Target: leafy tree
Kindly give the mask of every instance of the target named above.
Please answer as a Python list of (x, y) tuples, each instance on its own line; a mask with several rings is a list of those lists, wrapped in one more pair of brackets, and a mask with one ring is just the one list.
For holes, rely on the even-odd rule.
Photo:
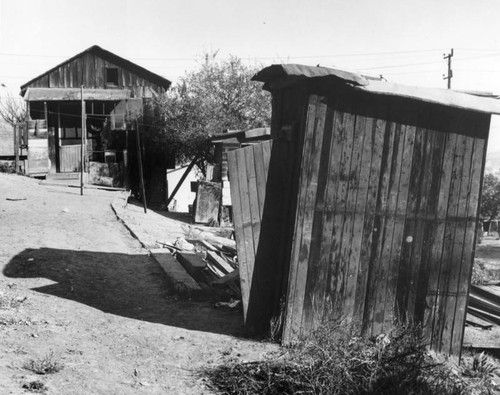
[(483, 182), (483, 186), (481, 200), (480, 214), (483, 220), (489, 221), (498, 218), (500, 211), (500, 179), (492, 174), (485, 174)]
[(271, 110), (270, 95), (261, 89), (261, 84), (251, 81), (252, 76), (260, 69), (246, 66), (237, 57), (231, 56), (229, 60), (217, 61), (215, 53), (205, 55), (204, 61), (198, 70), (186, 74), (177, 85), (164, 94), (157, 97), (146, 105), (142, 121), (144, 126), (144, 144), (148, 157), (164, 157), (166, 151), (175, 152), (177, 162), (184, 163), (198, 155), (201, 159), (200, 163), (203, 172), (203, 164), (212, 161), (211, 145), (209, 141), (210, 136), (222, 133), (228, 129), (246, 129), (270, 125)]

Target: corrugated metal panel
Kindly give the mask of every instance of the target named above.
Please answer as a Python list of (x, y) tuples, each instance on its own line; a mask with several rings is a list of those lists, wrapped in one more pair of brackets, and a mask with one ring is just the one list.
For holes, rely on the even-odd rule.
[(403, 85), (375, 79), (369, 79), (359, 74), (330, 68), (308, 66), (292, 64), (286, 64), (282, 65), (273, 65), (262, 70), (253, 77), (253, 80), (264, 82), (268, 85), (264, 88), (269, 88), (272, 83), (294, 82), (306, 79), (334, 77), (345, 82), (347, 86), (351, 86), (355, 89), (372, 93), (406, 98), (458, 108), (466, 109), (485, 113), (500, 114), (500, 100), (490, 97), (485, 97), (446, 89), (432, 88), (426, 88)]

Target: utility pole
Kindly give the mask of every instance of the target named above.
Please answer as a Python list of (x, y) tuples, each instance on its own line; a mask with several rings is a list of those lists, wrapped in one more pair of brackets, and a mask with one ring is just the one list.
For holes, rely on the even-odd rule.
[(453, 47), (448, 55), (444, 54), (443, 55), (443, 59), (447, 59), (448, 63), (448, 71), (447, 76), (443, 75), (443, 79), (447, 80), (447, 88), (450, 89), (451, 89), (451, 80), (453, 76), (453, 72), (451, 68), (451, 58), (454, 56)]
[(85, 154), (85, 138), (86, 130), (85, 125), (86, 127), (85, 107), (84, 92), (84, 88), (82, 84), (81, 89), (81, 140), (80, 159), (81, 163), (80, 170), (80, 194), (83, 195), (84, 193), (84, 175), (85, 159), (86, 161)]

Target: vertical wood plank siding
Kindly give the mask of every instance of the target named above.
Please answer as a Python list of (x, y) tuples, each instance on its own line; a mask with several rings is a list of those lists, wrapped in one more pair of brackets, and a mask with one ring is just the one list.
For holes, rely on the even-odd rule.
[(158, 89), (156, 85), (144, 79), (139, 77), (129, 70), (107, 61), (92, 53), (86, 52), (79, 57), (54, 69), (47, 74), (36, 80), (28, 86), (35, 87), (58, 88), (70, 88), (79, 87), (83, 85), (88, 88), (106, 88), (105, 71), (106, 68), (118, 68), (118, 85), (114, 89), (131, 89), (136, 97), (148, 96), (149, 90), (144, 90), (145, 86), (157, 92)]
[(310, 100), (308, 118), (303, 149), (299, 192), (290, 268), (287, 315), (283, 341), (290, 342), (300, 335), (307, 335), (323, 318), (356, 320), (366, 333), (373, 335), (389, 330), (397, 318), (409, 318), (426, 322), (425, 331), (433, 348), (453, 354), (460, 352), (477, 217), (482, 163), (485, 152), (485, 116), (474, 116), (483, 122), (477, 126), (481, 132), (463, 130), (465, 124), (472, 124), (460, 114), (446, 113), (442, 131), (433, 130), (418, 121), (418, 127), (410, 121), (376, 111), (376, 118), (367, 116), (365, 111), (329, 103), (333, 111), (323, 108), (325, 99), (313, 95)]
[[(297, 128), (286, 149), (279, 133), (289, 123), (292, 99), (278, 90), (273, 93), (273, 147), (268, 143), (233, 151), (229, 155), (231, 186), (245, 315), (248, 326), (267, 328), (285, 294), (286, 302), (282, 339), (285, 344), (292, 342), (302, 335), (306, 335), (323, 320), (347, 319), (357, 322), (365, 335), (374, 335), (389, 330), (396, 319), (410, 319), (424, 324), (424, 333), (432, 348), (452, 354), (460, 353), (473, 256), (479, 201), (490, 115), (389, 98), (378, 100), (365, 96), (303, 94), (302, 99), (294, 102), (296, 112), (302, 102), (302, 113)], [(285, 181), (269, 177), (275, 159), (283, 162), (279, 175), (289, 174)], [(267, 311), (253, 316), (247, 312), (259, 307)], [(256, 297), (255, 292), (271, 295), (274, 289), (275, 297)], [(268, 277), (279, 273), (284, 276), (273, 281)], [(281, 240), (273, 244), (268, 241), (279, 236)], [(286, 214), (289, 220), (280, 224)]]
[(263, 151), (270, 151), (272, 142), (267, 142), (227, 152), (229, 176), (231, 184), (231, 200), (239, 203), (233, 205), (233, 218), (235, 226), (238, 230), (236, 234), (237, 251), (240, 264), (240, 274), (242, 295), (244, 311), (244, 317), (246, 317), (254, 267), (254, 263), (260, 234), (261, 221), (264, 205), (267, 173), (269, 166), (269, 156), (264, 156)]

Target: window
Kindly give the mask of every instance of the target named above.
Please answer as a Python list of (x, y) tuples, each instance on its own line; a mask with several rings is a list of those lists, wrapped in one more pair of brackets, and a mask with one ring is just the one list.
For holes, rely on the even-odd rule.
[(119, 78), (118, 68), (106, 68), (106, 74), (105, 72), (106, 81), (106, 85), (117, 86), (118, 86), (118, 82)]

